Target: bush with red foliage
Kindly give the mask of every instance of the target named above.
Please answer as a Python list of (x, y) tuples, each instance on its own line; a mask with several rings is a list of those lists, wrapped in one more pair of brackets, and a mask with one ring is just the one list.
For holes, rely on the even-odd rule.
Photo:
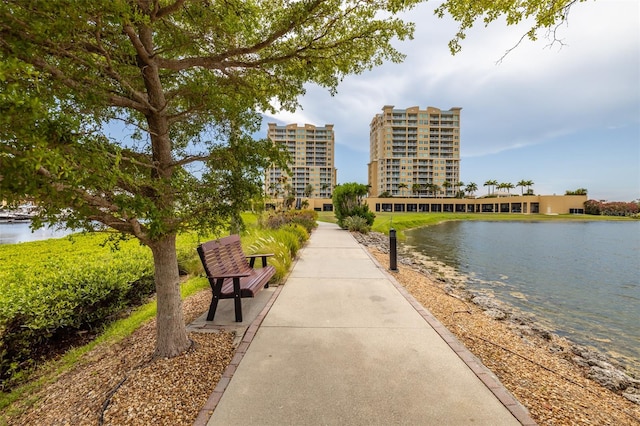
[(640, 203), (636, 202), (603, 202), (595, 200), (588, 200), (585, 204), (585, 213), (593, 215), (622, 216), (634, 216), (639, 214), (640, 210)]

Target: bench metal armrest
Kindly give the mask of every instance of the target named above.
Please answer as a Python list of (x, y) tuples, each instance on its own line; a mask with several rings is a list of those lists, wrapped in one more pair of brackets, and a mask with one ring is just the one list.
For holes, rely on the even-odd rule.
[(262, 258), (262, 267), (266, 267), (267, 266), (267, 262), (266, 257), (270, 257), (275, 255), (273, 253), (269, 253), (267, 254), (260, 254), (246, 255), (246, 258), (250, 259), (249, 263), (251, 267), (254, 267), (256, 257), (257, 258)]

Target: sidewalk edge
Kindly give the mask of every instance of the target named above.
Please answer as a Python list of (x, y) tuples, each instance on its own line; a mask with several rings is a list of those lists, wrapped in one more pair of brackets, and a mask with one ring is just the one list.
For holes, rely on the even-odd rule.
[(415, 299), (403, 285), (399, 283), (391, 273), (370, 253), (366, 247), (358, 243), (364, 251), (378, 267), (381, 271), (391, 282), (401, 294), (423, 318), (441, 337), (445, 342), (484, 384), (520, 423), (524, 426), (533, 426), (537, 424), (530, 415), (529, 411), (508, 391), (491, 370), (490, 370), (472, 353), (460, 342), (456, 336), (452, 333), (432, 314)]

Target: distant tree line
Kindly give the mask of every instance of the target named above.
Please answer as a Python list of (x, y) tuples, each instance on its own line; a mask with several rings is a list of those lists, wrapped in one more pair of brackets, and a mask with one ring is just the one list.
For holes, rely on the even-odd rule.
[[(428, 197), (434, 197), (438, 198), (438, 196), (447, 197), (464, 198), (465, 195), (471, 198), (475, 198), (475, 193), (478, 189), (478, 185), (473, 182), (465, 183), (461, 181), (455, 182), (444, 181), (441, 186), (433, 183), (423, 184), (413, 184), (410, 188), (405, 182), (397, 184), (397, 188), (401, 197), (407, 197), (407, 191), (402, 191), (410, 189), (414, 197), (416, 196), (420, 197), (424, 194)], [(531, 180), (521, 180), (515, 185), (509, 182), (500, 183), (496, 180), (487, 180), (484, 184), (488, 189), (487, 197), (497, 196), (495, 190), (504, 190), (508, 193), (516, 187), (521, 187), (521, 195), (535, 195), (531, 187), (535, 183)], [(394, 198), (393, 192), (388, 191), (384, 191), (377, 196), (380, 198)]]
[(587, 195), (588, 191), (586, 188), (579, 188), (575, 190), (567, 190), (565, 191), (565, 195)]

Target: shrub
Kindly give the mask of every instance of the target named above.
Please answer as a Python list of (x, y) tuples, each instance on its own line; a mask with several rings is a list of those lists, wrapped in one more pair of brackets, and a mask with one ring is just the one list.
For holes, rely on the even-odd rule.
[(267, 259), (269, 264), (275, 267), (276, 273), (270, 282), (274, 282), (282, 281), (288, 272), (293, 261), (298, 251), (309, 237), (309, 234), (303, 226), (298, 224), (289, 224), (277, 229), (263, 229), (254, 231), (243, 236), (242, 241), (243, 248), (247, 254), (272, 253), (275, 255)]
[(627, 216), (634, 217), (640, 210), (640, 204), (633, 202), (604, 202), (593, 200), (587, 200), (584, 204), (586, 214), (596, 215), (619, 216)]
[(199, 242), (197, 240), (187, 244), (178, 245), (177, 249), (177, 253), (179, 273), (182, 275), (200, 275), (205, 271), (195, 248)]
[(365, 234), (371, 230), (371, 226), (370, 226), (365, 218), (358, 216), (348, 216), (343, 222), (345, 230), (346, 229), (353, 232), (359, 232)]
[(316, 221), (318, 216), (317, 212), (310, 210), (289, 210), (291, 211), (279, 212), (272, 212), (266, 213), (261, 217), (259, 222), (262, 227), (268, 229), (278, 229), (283, 226), (289, 224), (298, 224), (302, 226), (310, 233), (317, 225)]
[(370, 210), (368, 205), (364, 204), (364, 205), (354, 208), (351, 212), (353, 217), (359, 217), (363, 219), (369, 226), (373, 225), (375, 218), (375, 214)]
[(276, 273), (270, 282), (278, 282), (283, 280), (287, 273), (292, 262), (293, 258), (291, 254), (292, 247), (279, 240), (272, 234), (264, 234), (253, 241), (246, 250), (247, 254), (272, 253), (272, 257), (268, 258), (268, 263), (276, 268)]
[(368, 194), (368, 189), (367, 185), (355, 183), (347, 183), (338, 186), (335, 188), (332, 199), (337, 222), (340, 227), (345, 228), (344, 221), (347, 217), (354, 216), (358, 216), (364, 218), (367, 222), (369, 226), (372, 226), (375, 218), (375, 214), (369, 210), (368, 204), (364, 201), (364, 197)]
[(595, 215), (600, 215), (601, 213), (602, 203), (598, 201), (594, 200), (589, 200), (584, 203), (585, 211), (586, 214)]
[(104, 246), (104, 235), (77, 235), (70, 239), (50, 240), (2, 246), (0, 252), (0, 388), (5, 389), (12, 385), (17, 374), (32, 367), (52, 344), (74, 335), (81, 330), (90, 330), (102, 326), (127, 306), (137, 302), (153, 292), (153, 264), (149, 249), (140, 245), (137, 241), (119, 241), (117, 250)]
[(285, 231), (295, 235), (300, 242), (302, 243), (306, 242), (309, 238), (310, 234), (305, 227), (297, 223), (291, 223), (282, 227), (281, 229), (285, 230)]
[(587, 189), (583, 188), (579, 188), (575, 190), (567, 190), (565, 191), (565, 195), (587, 195), (588, 192)]

